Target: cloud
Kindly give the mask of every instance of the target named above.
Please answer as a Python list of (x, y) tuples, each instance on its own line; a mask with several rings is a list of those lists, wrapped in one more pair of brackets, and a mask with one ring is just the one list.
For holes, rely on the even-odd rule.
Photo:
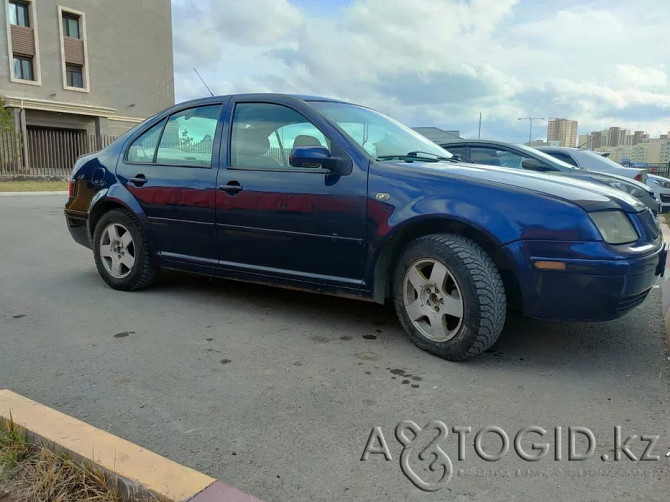
[(302, 22), (302, 16), (300, 11), (286, 0), (244, 0), (210, 4), (209, 14), (213, 19), (215, 25), (228, 41), (253, 45), (266, 45), (279, 42), (293, 34)]
[[(174, 14), (176, 90), (179, 100), (203, 95), (203, 88), (191, 70), (196, 65), (215, 92), (282, 92), (332, 96), (377, 108), (408, 124), (475, 132), (480, 111), (484, 115), (483, 129), (489, 137), (519, 142), (527, 140), (527, 125), (516, 120), (520, 116), (565, 117), (580, 121), (579, 133), (615, 125), (648, 129), (653, 134), (670, 130), (670, 118), (666, 114), (670, 101), (670, 85), (662, 47), (667, 47), (666, 19), (670, 16), (670, 4), (644, 0), (633, 3), (590, 1), (588, 5), (572, 0), (557, 4), (543, 0), (440, 0), (354, 0), (317, 15), (286, 0), (250, 0), (243, 2), (225, 2), (225, 8), (215, 1), (173, 0)], [(543, 137), (547, 128), (537, 125), (538, 137)]]

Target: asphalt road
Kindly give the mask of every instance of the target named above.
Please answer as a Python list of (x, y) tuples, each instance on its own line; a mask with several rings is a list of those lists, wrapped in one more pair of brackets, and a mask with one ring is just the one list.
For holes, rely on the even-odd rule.
[[(661, 327), (660, 289), (655, 289), (643, 305), (620, 320), (598, 324), (545, 323), (513, 317), (498, 343), (482, 357), (463, 363), (449, 363), (418, 350), (405, 338), (391, 310), (373, 304), (167, 272), (153, 288), (135, 293), (114, 292), (98, 276), (90, 251), (74, 243), (65, 228), (62, 196), (0, 197), (0, 385), (139, 444), (266, 500), (659, 500), (668, 501), (670, 479), (670, 356)], [(397, 423), (411, 419), (421, 427), (435, 420), (453, 426), (471, 427), (473, 432), (464, 436), (464, 460), (457, 459), (458, 436), (452, 432), (440, 445), (452, 461), (453, 477), (441, 490), (426, 494), (414, 486), (401, 470), (401, 445), (393, 433)], [(479, 459), (472, 442), (476, 432), (490, 425), (501, 427), (512, 440), (523, 427), (540, 426), (549, 432), (544, 441), (532, 433), (521, 443), (527, 452), (531, 442), (553, 444), (555, 427), (562, 427), (562, 461), (554, 461), (554, 448), (538, 462), (525, 461), (515, 453), (513, 444), (499, 462)], [(661, 436), (650, 453), (660, 459), (649, 461), (614, 460), (614, 427), (620, 425), (624, 437), (637, 434), (628, 444), (637, 459), (646, 447), (640, 434)], [(424, 430), (406, 450), (408, 465), (425, 482), (438, 482), (441, 472), (426, 471), (432, 455), (422, 460), (417, 455), (437, 434)], [(588, 427), (596, 437), (595, 451), (588, 461), (568, 460), (568, 430), (572, 426)], [(379, 425), (393, 460), (375, 453), (360, 461), (373, 427)], [(494, 455), (503, 443), (494, 433), (483, 433), (482, 452)], [(577, 454), (589, 445), (577, 434)]]

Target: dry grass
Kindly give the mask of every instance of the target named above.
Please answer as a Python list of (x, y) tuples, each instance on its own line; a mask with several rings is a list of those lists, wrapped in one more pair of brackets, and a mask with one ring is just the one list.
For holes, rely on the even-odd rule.
[(15, 192), (48, 191), (68, 191), (68, 182), (58, 181), (41, 181), (37, 180), (35, 181), (0, 181), (0, 192)]
[(149, 502), (157, 499), (123, 499), (109, 483), (102, 471), (72, 459), (66, 454), (56, 452), (43, 445), (32, 444), (27, 438), (25, 432), (11, 420), (0, 425), (0, 502), (85, 502)]

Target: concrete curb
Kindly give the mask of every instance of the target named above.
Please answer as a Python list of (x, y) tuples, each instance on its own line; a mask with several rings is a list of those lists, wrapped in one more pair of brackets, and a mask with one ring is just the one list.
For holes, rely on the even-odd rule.
[(32, 440), (44, 443), (65, 452), (73, 458), (101, 469), (123, 496), (153, 497), (178, 502), (260, 502), (260, 500), (201, 473), (183, 466), (143, 448), (76, 419), (5, 389), (0, 389), (0, 423), (11, 419), (26, 430)]
[(69, 191), (34, 191), (32, 192), (0, 192), (0, 197), (15, 196), (38, 195), (38, 196), (47, 195), (69, 195)]

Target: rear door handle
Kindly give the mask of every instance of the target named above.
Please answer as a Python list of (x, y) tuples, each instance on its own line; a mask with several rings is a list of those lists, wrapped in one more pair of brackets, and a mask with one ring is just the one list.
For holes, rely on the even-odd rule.
[(235, 181), (231, 181), (225, 185), (222, 185), (218, 187), (219, 190), (224, 192), (231, 196), (235, 195), (242, 191), (243, 189), (239, 182)]
[(137, 175), (129, 180), (132, 183), (136, 186), (141, 186), (148, 182), (145, 176), (146, 175), (141, 174), (137, 174)]

